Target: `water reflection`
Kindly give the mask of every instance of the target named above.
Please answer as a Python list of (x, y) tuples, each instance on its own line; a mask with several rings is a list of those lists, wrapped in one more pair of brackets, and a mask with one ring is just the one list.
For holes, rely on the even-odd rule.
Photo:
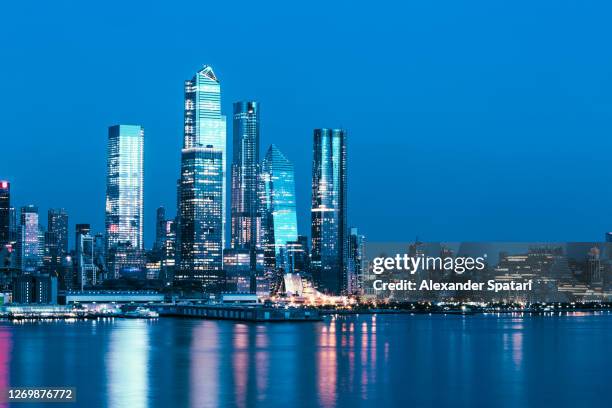
[[(286, 324), (249, 324), (191, 319), (115, 320), (93, 322), (16, 324), (0, 321), (0, 386), (65, 385), (77, 387), (82, 406), (135, 407), (286, 407), (290, 406), (357, 407), (373, 403), (382, 406), (561, 406), (604, 405), (597, 397), (597, 390), (605, 389), (608, 369), (612, 364), (608, 346), (612, 340), (612, 314), (573, 317), (561, 316), (541, 317), (497, 315), (483, 316), (399, 316), (373, 315), (331, 317), (320, 323)], [(543, 399), (540, 389), (555, 390)], [(575, 372), (590, 372), (590, 376), (576, 376)], [(549, 375), (549, 367), (555, 367), (555, 377)]]
[(147, 320), (131, 320), (129, 321), (119, 321), (110, 333), (109, 342), (109, 347), (106, 359), (108, 398), (108, 406), (113, 407), (128, 406), (132, 408), (148, 407), (148, 393), (149, 389), (147, 380), (149, 340)]

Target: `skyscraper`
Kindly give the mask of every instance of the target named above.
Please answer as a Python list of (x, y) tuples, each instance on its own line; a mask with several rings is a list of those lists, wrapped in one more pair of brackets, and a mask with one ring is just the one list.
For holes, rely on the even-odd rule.
[(220, 290), (223, 282), (223, 260), (222, 256), (224, 243), (226, 177), (225, 173), (226, 151), (226, 119), (221, 113), (220, 83), (210, 66), (204, 66), (192, 79), (185, 82), (184, 140), (181, 156), (181, 175), (178, 188), (178, 247), (177, 251), (178, 269), (174, 277), (174, 281), (197, 281), (208, 291)]
[(6, 244), (10, 241), (10, 183), (4, 180), (0, 180), (0, 247)]
[(311, 222), (311, 236), (312, 240), (311, 259), (311, 268), (315, 282), (321, 291), (334, 294), (346, 293), (348, 284), (347, 271), (348, 244), (347, 239), (347, 212), (346, 173), (347, 164), (346, 139), (346, 132), (341, 129), (315, 129), (314, 133)]
[(233, 157), (231, 171), (231, 247), (235, 249), (247, 249), (255, 251), (258, 245), (258, 232), (260, 228), (260, 222), (258, 210), (259, 136), (259, 106), (257, 102), (250, 101), (233, 103)]
[(363, 283), (365, 263), (365, 236), (358, 233), (358, 228), (353, 227), (349, 229), (348, 244), (348, 272), (347, 276), (348, 280), (347, 285), (347, 293), (352, 294), (360, 294), (363, 288)]
[(156, 230), (155, 228), (156, 233), (155, 237), (154, 250), (159, 253), (163, 247), (165, 238), (166, 218), (166, 213), (164, 207), (158, 207), (156, 211)]
[(37, 271), (40, 266), (42, 266), (43, 249), (41, 246), (41, 233), (39, 225), (39, 220), (38, 207), (31, 205), (21, 207), (17, 256), (17, 266), (24, 272), (31, 273)]
[(64, 208), (58, 209), (48, 209), (48, 219), (47, 232), (53, 235), (48, 237), (55, 239), (55, 243), (48, 243), (57, 249), (57, 256), (62, 257), (68, 253), (68, 216)]
[(143, 250), (143, 180), (144, 176), (143, 165), (144, 131), (142, 127), (137, 125), (116, 125), (109, 127), (108, 136), (107, 183), (105, 219), (106, 241), (106, 252), (120, 243), (129, 243), (131, 247), (139, 250)]
[(261, 167), (261, 193), (263, 234), (264, 250), (267, 268), (288, 270), (286, 243), (297, 240), (297, 225), (295, 191), (294, 170), (293, 165), (280, 151), (275, 145), (271, 145), (266, 154)]
[(183, 150), (181, 167), (182, 171), (180, 191), (179, 226), (180, 238), (178, 252), (179, 265), (174, 277), (175, 282), (186, 281), (197, 282), (201, 284), (205, 291), (213, 292), (221, 289), (224, 281), (223, 272), (223, 261), (222, 232), (223, 228), (222, 215), (223, 192), (222, 183), (222, 165), (223, 161), (221, 151), (210, 147), (194, 147)]

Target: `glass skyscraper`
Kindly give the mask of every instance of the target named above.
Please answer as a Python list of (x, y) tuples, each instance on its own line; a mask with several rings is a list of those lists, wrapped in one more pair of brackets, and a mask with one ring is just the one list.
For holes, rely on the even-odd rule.
[(221, 113), (221, 102), (220, 83), (211, 67), (205, 65), (192, 79), (185, 82), (184, 140), (181, 158), (181, 175), (178, 187), (178, 220), (177, 255), (178, 267), (174, 277), (175, 282), (186, 281), (199, 282), (206, 291), (221, 290), (224, 282), (223, 273), (223, 249), (224, 243), (226, 179), (225, 167), (226, 159), (226, 119)]
[(237, 102), (233, 104), (233, 157), (231, 171), (231, 247), (235, 249), (243, 249), (256, 250), (258, 243), (258, 232), (260, 228), (260, 222), (258, 214), (259, 132), (259, 106), (258, 102)]
[(295, 191), (294, 170), (293, 165), (280, 151), (276, 146), (272, 145), (268, 150), (261, 166), (261, 192), (263, 235), (264, 250), (267, 268), (273, 267), (277, 271), (282, 268), (285, 272), (288, 270), (287, 243), (297, 240), (297, 224)]
[(0, 180), (0, 246), (7, 244), (10, 240), (10, 183), (4, 180)]
[(200, 282), (205, 291), (213, 292), (221, 289), (224, 282), (223, 269), (223, 256), (222, 237), (223, 173), (222, 169), (223, 161), (221, 150), (210, 147), (193, 147), (182, 150), (179, 214), (179, 231), (180, 235), (178, 253), (179, 266), (174, 277), (175, 282), (186, 281)]
[(320, 290), (332, 294), (346, 293), (348, 284), (347, 273), (348, 252), (347, 221), (346, 163), (347, 159), (346, 144), (346, 132), (341, 129), (315, 129), (314, 133), (311, 220), (311, 268), (314, 280)]
[(106, 252), (115, 247), (120, 243), (124, 244), (128, 243), (131, 247), (139, 250), (143, 250), (143, 192), (144, 170), (143, 166), (144, 152), (144, 129), (137, 125), (116, 125), (109, 127), (108, 136), (107, 183), (105, 218), (106, 244)]

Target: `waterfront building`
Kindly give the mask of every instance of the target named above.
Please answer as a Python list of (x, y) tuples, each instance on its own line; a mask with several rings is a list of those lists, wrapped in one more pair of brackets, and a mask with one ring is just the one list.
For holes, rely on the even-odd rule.
[(121, 242), (111, 248), (107, 254), (108, 261), (107, 266), (109, 279), (117, 279), (121, 277), (141, 278), (144, 279), (146, 272), (146, 259), (144, 250), (133, 247), (129, 242)]
[(297, 241), (297, 224), (295, 190), (294, 170), (293, 165), (280, 151), (276, 146), (272, 145), (268, 150), (261, 166), (261, 206), (263, 234), (262, 239), (266, 262), (266, 267), (278, 271), (288, 271), (287, 242)]
[(23, 272), (31, 273), (37, 271), (42, 265), (44, 246), (44, 237), (41, 232), (39, 224), (39, 218), (38, 207), (32, 205), (28, 205), (21, 208), (19, 228), (19, 235), (17, 253), (17, 264), (19, 269)]
[(157, 208), (156, 212), (155, 237), (154, 247), (154, 251), (160, 252), (163, 246), (164, 238), (165, 240), (166, 214), (164, 206)]
[(362, 293), (364, 277), (365, 263), (365, 237), (359, 233), (357, 228), (353, 227), (349, 229), (348, 244), (348, 272), (347, 293), (352, 294), (358, 294)]
[(58, 298), (58, 281), (57, 277), (46, 274), (26, 274), (14, 278), (12, 283), (13, 289), (13, 303), (26, 304), (30, 304), (34, 303), (41, 304), (57, 304)]
[(10, 183), (5, 180), (0, 180), (0, 247), (9, 243), (10, 241)]
[(263, 250), (256, 251), (256, 265), (255, 274), (253, 274), (251, 264), (251, 249), (241, 249), (231, 248), (224, 251), (224, 268), (226, 279), (226, 291), (234, 293), (248, 293), (252, 292), (253, 282), (255, 276), (263, 271), (264, 259)]
[(347, 166), (346, 131), (341, 129), (323, 129), (314, 129), (311, 222), (311, 268), (314, 280), (319, 290), (326, 293), (335, 294), (347, 293), (348, 288), (347, 268), (348, 256), (347, 223)]
[(65, 256), (68, 252), (68, 216), (66, 210), (62, 208), (56, 209), (48, 209), (48, 218), (47, 231), (52, 234), (55, 241), (53, 246), (57, 249), (57, 253), (59, 257)]
[(177, 270), (174, 276), (175, 283), (186, 282), (198, 282), (206, 292), (215, 292), (224, 286), (223, 265), (224, 232), (226, 207), (225, 203), (226, 181), (225, 165), (226, 159), (226, 119), (221, 113), (221, 102), (220, 83), (210, 66), (204, 66), (192, 79), (185, 82), (184, 138), (181, 156), (181, 176), (177, 188), (178, 204), (178, 227)]
[(177, 243), (176, 240), (177, 236), (176, 229), (177, 223), (173, 220), (166, 220), (164, 224), (164, 239), (161, 250), (161, 262), (160, 279), (170, 283), (173, 279), (175, 271), (176, 247)]
[(119, 244), (129, 244), (133, 249), (143, 250), (143, 192), (144, 170), (143, 164), (144, 154), (144, 130), (142, 126), (134, 125), (115, 125), (108, 128), (107, 186), (106, 195), (105, 224), (106, 242), (105, 248), (107, 253)]
[(252, 249), (252, 264), (255, 258), (255, 252), (258, 246), (258, 238), (260, 227), (260, 221), (258, 208), (259, 150), (259, 103), (253, 101), (237, 102), (233, 104), (233, 155), (231, 171), (231, 247), (237, 249)]
[(307, 237), (302, 235), (298, 235), (298, 239), (295, 241), (288, 241), (286, 245), (287, 249), (288, 262), (287, 273), (299, 274), (302, 275), (310, 273), (310, 257)]
[(97, 269), (94, 263), (94, 238), (91, 234), (91, 230), (89, 224), (77, 224), (76, 229), (76, 243), (75, 248), (76, 260), (75, 264), (76, 270), (76, 283), (78, 288), (82, 290), (86, 287), (95, 286), (97, 282)]

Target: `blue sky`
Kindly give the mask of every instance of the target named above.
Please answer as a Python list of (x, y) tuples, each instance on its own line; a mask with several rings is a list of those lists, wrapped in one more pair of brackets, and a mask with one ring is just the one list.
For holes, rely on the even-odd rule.
[(0, 8), (0, 132), (2, 146), (0, 177), (12, 180), (15, 205), (38, 204), (45, 213), (49, 206), (67, 208), (72, 223), (89, 222), (100, 232), (103, 226), (107, 126), (117, 123), (136, 123), (145, 126), (145, 200), (147, 244), (152, 243), (155, 207), (164, 204), (173, 215), (182, 136), (182, 83), (204, 64), (211, 64), (222, 83), (224, 113), (229, 114), (233, 100), (254, 99), (262, 103), (262, 154), (273, 141), (295, 165), (300, 233), (309, 233), (312, 128), (345, 126), (349, 133), (349, 222), (361, 228), (370, 241), (408, 240), (418, 235), (423, 240), (577, 241), (599, 239), (612, 228), (612, 55), (609, 51), (611, 5), (603, 1), (467, 1), (447, 0), (395, 2), (317, 1), (304, 2), (171, 2), (75, 1), (3, 3)]

